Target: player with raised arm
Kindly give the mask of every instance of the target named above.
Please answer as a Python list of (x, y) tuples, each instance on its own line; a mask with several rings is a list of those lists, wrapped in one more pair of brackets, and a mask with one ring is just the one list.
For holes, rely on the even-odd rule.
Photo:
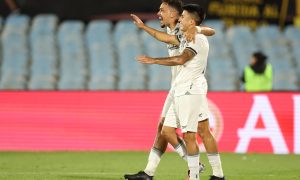
[[(161, 134), (162, 127), (165, 117), (166, 113), (170, 106), (171, 101), (173, 94), (169, 93), (165, 101), (160, 120), (158, 126), (154, 143), (149, 155), (148, 162), (145, 170), (140, 172), (136, 174), (127, 174), (123, 177), (130, 180), (137, 179), (152, 179), (161, 157), (165, 151), (168, 143), (165, 139)], [(179, 27), (178, 21), (182, 12), (182, 2), (179, 0), (163, 0), (159, 9), (158, 15), (161, 23), (161, 28), (167, 27), (167, 34), (182, 36)], [(148, 33), (154, 36), (154, 34), (160, 34), (156, 37), (160, 38), (166, 33), (151, 28), (146, 26), (136, 15), (132, 15), (135, 24), (141, 29), (148, 28)], [(209, 36), (214, 34), (214, 30), (210, 28), (206, 27), (198, 27), (198, 29), (190, 29), (189, 34), (189, 39), (193, 40), (196, 32), (205, 34), (205, 35)], [(178, 42), (177, 45), (168, 44), (168, 48), (169, 56), (174, 56), (179, 54), (179, 42), (177, 39), (173, 42)], [(180, 141), (182, 145), (177, 147), (177, 151), (183, 159), (186, 159), (185, 145), (178, 136), (179, 143)], [(176, 67), (172, 67), (172, 81), (176, 78)], [(203, 171), (205, 166), (201, 164), (199, 171)]]
[[(210, 179), (225, 179), (222, 168), (216, 142), (209, 129), (208, 113), (208, 108), (206, 96), (207, 90), (207, 83), (204, 75), (206, 67), (208, 52), (208, 42), (205, 36), (197, 34), (195, 39), (195, 43), (186, 41), (185, 39), (181, 39), (180, 46), (180, 55), (166, 58), (152, 58), (145, 56), (140, 56), (137, 58), (140, 62), (150, 64), (157, 64), (177, 67), (177, 75), (172, 85), (172, 90), (174, 93), (174, 98), (165, 120), (162, 133), (175, 148), (179, 143), (173, 130), (177, 127), (176, 121), (173, 118), (178, 118), (180, 122), (180, 125), (184, 133), (184, 138), (187, 145), (188, 159), (188, 163), (190, 171), (190, 179), (197, 179), (198, 175), (196, 158), (190, 156), (197, 152), (193, 137), (195, 119), (197, 119), (198, 125), (198, 132), (203, 142), (208, 154), (208, 158), (213, 170), (213, 174)], [(184, 7), (184, 11), (181, 20), (181, 30), (185, 33), (196, 25), (200, 25), (205, 16), (204, 12), (198, 5), (189, 5)], [(164, 40), (172, 41), (177, 38), (170, 36), (168, 37), (164, 34)]]

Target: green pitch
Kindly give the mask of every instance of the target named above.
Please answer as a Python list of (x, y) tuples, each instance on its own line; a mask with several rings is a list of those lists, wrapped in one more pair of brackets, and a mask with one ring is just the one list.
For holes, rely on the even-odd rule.
[[(148, 156), (147, 152), (51, 152), (47, 153), (43, 152), (0, 152), (0, 179), (7, 180), (78, 180), (82, 179), (91, 180), (115, 180), (122, 179), (124, 173), (133, 173), (144, 168)], [(294, 155), (281, 155), (249, 154), (245, 155), (241, 154), (227, 154), (223, 153), (221, 157), (222, 159), (224, 171), (228, 180), (300, 180), (300, 156)], [(182, 180), (186, 177), (187, 169), (186, 164), (174, 153), (166, 153), (162, 159), (155, 178), (157, 180)], [(201, 176), (201, 180), (207, 180), (211, 171), (205, 154), (201, 154), (201, 159), (206, 165), (206, 171)]]

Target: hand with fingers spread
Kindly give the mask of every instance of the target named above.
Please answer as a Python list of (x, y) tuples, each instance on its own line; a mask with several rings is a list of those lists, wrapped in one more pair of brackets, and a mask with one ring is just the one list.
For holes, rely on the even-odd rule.
[(133, 22), (138, 28), (142, 28), (144, 26), (144, 22), (136, 15), (134, 14), (130, 14), (131, 18), (132, 16)]

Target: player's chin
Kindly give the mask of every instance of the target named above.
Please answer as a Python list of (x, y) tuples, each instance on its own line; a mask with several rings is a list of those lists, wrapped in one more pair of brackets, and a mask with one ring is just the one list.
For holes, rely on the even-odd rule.
[(166, 26), (161, 19), (160, 24), (161, 28), (165, 28)]

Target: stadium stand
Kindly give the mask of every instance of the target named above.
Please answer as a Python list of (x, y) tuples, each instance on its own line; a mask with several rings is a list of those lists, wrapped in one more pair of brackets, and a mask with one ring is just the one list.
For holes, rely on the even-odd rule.
[[(171, 77), (170, 68), (157, 65), (146, 65), (138, 63), (135, 59), (137, 55), (143, 54), (157, 57), (168, 56), (166, 45), (157, 41), (145, 32), (138, 30), (131, 20), (120, 20), (115, 24), (107, 20), (95, 20), (85, 24), (80, 21), (64, 21), (60, 23), (55, 15), (45, 14), (34, 17), (31, 22), (27, 15), (9, 15), (5, 20), (0, 19), (1, 42), (0, 47), (0, 89), (5, 90), (124, 90), (166, 90), (170, 88), (170, 81)], [(208, 38), (210, 45), (207, 74), (210, 91), (234, 91), (239, 90), (239, 80), (244, 67), (248, 64), (253, 52), (260, 50), (267, 54), (269, 62), (273, 65), (274, 75), (274, 90), (278, 91), (299, 90), (300, 74), (300, 53), (299, 49), (300, 41), (300, 29), (290, 25), (282, 33), (277, 26), (272, 25), (258, 27), (256, 31), (252, 31), (249, 27), (243, 26), (226, 27), (222, 21), (216, 20), (207, 20), (204, 25), (212, 27), (216, 30), (216, 34)], [(151, 20), (145, 23), (153, 28), (160, 29), (159, 21)]]
[(208, 38), (210, 44), (210, 48), (208, 60), (208, 65), (207, 74), (209, 86), (209, 90), (218, 91), (231, 91), (237, 89), (237, 74), (234, 62), (234, 58), (231, 54), (230, 44), (228, 44), (226, 35), (224, 32), (224, 24), (220, 21), (214, 20), (204, 22), (206, 27), (207, 26), (215, 28), (216, 32), (214, 36)]
[[(300, 75), (300, 53), (299, 49), (300, 45), (300, 30), (299, 26), (298, 28), (291, 25), (287, 27), (284, 32), (286, 38), (288, 39), (289, 43), (290, 50), (296, 66), (297, 74), (298, 78)], [(300, 82), (300, 79), (299, 80)]]

